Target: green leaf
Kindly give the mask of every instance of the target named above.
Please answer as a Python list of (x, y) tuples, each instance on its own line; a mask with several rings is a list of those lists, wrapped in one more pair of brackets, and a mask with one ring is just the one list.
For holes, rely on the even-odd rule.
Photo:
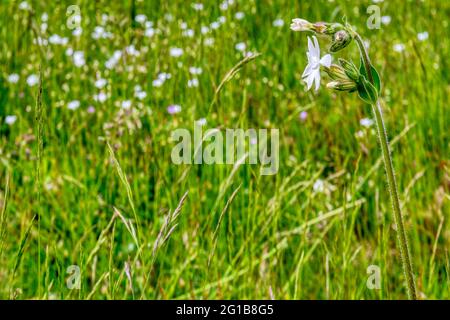
[[(380, 93), (381, 89), (381, 83), (379, 75), (376, 69), (371, 65), (371, 71), (374, 82), (374, 86), (376, 89), (378, 94)], [(368, 78), (368, 76), (365, 67), (363, 59), (361, 57), (360, 66), (360, 72), (367, 80)]]
[(375, 87), (363, 76), (361, 76), (357, 88), (359, 96), (362, 100), (369, 104), (375, 104), (378, 97), (378, 93)]

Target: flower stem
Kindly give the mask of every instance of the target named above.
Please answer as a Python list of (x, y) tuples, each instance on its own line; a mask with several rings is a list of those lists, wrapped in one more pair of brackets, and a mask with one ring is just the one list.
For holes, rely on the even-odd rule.
[[(382, 114), (380, 99), (378, 98), (375, 104), (372, 104), (372, 109), (375, 116), (379, 140), (381, 146), (384, 163), (394, 214), (394, 218), (397, 228), (397, 233), (401, 256), (404, 274), (406, 279), (409, 299), (416, 300), (417, 296), (412, 264), (410, 257), (406, 232), (404, 227), (399, 198), (397, 185), (395, 177), (391, 154), (384, 122)], [(368, 81), (372, 84), (374, 84), (369, 56), (364, 44), (359, 34), (355, 33), (354, 35), (360, 51), (368, 77)]]

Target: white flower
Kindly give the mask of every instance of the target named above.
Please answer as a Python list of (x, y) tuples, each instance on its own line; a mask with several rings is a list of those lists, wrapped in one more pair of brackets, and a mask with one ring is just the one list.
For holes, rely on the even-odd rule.
[(13, 115), (10, 115), (6, 116), (4, 121), (5, 121), (6, 124), (11, 125), (15, 123), (17, 119), (17, 116)]
[(277, 19), (273, 21), (273, 26), (276, 27), (282, 27), (284, 24), (284, 20), (282, 19)]
[(192, 78), (194, 79), (188, 80), (188, 87), (198, 87), (199, 83), (198, 79), (196, 78)]
[(147, 19), (146, 15), (142, 14), (139, 14), (135, 16), (135, 21), (139, 23), (145, 23), (145, 22)]
[(429, 35), (427, 31), (423, 32), (419, 33), (418, 32), (417, 37), (419, 41), (423, 41), (428, 39)]
[(368, 128), (369, 127), (373, 125), (373, 120), (369, 118), (364, 118), (360, 120), (360, 124), (363, 126)]
[(199, 11), (203, 10), (204, 7), (202, 3), (193, 3), (192, 6), (193, 9), (197, 11)]
[(246, 44), (243, 42), (239, 42), (241, 43), (237, 43), (235, 46), (235, 49), (242, 52), (246, 50)]
[(184, 30), (182, 34), (183, 36), (192, 38), (195, 34), (194, 30), (190, 29), (185, 29), (187, 30)]
[(381, 18), (381, 22), (386, 25), (388, 25), (391, 21), (391, 17), (389, 16), (382, 16)]
[(78, 107), (79, 109), (80, 103), (78, 100), (74, 100), (74, 101), (69, 102), (67, 106), (69, 110), (76, 110)]
[(73, 56), (73, 61), (76, 67), (81, 67), (85, 65), (84, 51), (74, 51)]
[(131, 107), (132, 103), (130, 100), (124, 100), (126, 101), (122, 101), (121, 106), (124, 109), (129, 109)]
[(214, 45), (214, 38), (206, 38), (204, 42), (205, 46), (206, 46), (210, 47)]
[(320, 48), (316, 37), (314, 35), (312, 41), (310, 37), (308, 37), (308, 53), (307, 51), (308, 64), (305, 69), (302, 75), (302, 79), (307, 83), (307, 91), (312, 87), (313, 82), (315, 82), (315, 90), (317, 91), (320, 86), (320, 65), (324, 66), (329, 68), (331, 64), (331, 55), (327, 54), (320, 59)]
[(154, 36), (155, 32), (155, 31), (156, 30), (151, 27), (150, 27), (146, 29), (144, 34), (145, 36), (150, 38)]
[(100, 89), (104, 87), (107, 83), (107, 80), (102, 78), (100, 78), (95, 81), (95, 86)]
[(83, 29), (80, 27), (75, 28), (72, 32), (72, 35), (76, 37), (80, 37), (82, 34), (83, 33)]
[(405, 45), (401, 43), (397, 43), (399, 44), (395, 44), (393, 47), (393, 50), (397, 52), (403, 52), (405, 49)]
[(211, 29), (218, 29), (220, 27), (220, 23), (216, 21), (212, 22), (210, 25)]
[(244, 12), (238, 12), (235, 14), (235, 18), (238, 20), (239, 20), (243, 19), (245, 15)]
[(135, 93), (135, 97), (139, 99), (140, 100), (142, 100), (146, 98), (147, 97), (147, 93), (144, 91), (136, 91)]
[(12, 73), (14, 74), (10, 74), (7, 79), (9, 83), (17, 83), (19, 80), (19, 75), (16, 73)]
[(170, 49), (170, 56), (175, 57), (180, 57), (183, 53), (183, 49), (175, 47), (171, 48)]
[(107, 98), (107, 95), (103, 92), (99, 92), (99, 94), (95, 95), (94, 96), (94, 100), (101, 103), (105, 102)]
[(19, 9), (22, 10), (30, 10), (31, 8), (31, 6), (25, 1), (21, 2), (19, 5)]
[(193, 67), (195, 66), (189, 68), (189, 72), (194, 75), (198, 75), (202, 73), (202, 68), (200, 67)]
[(314, 192), (319, 193), (323, 193), (325, 188), (324, 187), (324, 181), (320, 179), (319, 179), (317, 180), (316, 180), (313, 186), (313, 188)]
[(296, 31), (307, 31), (311, 27), (311, 23), (306, 20), (298, 18), (294, 19), (293, 19), (291, 24), (290, 26), (291, 30)]
[(39, 79), (39, 77), (35, 74), (31, 74), (31, 75), (27, 77), (27, 83), (30, 87), (34, 86), (38, 83)]

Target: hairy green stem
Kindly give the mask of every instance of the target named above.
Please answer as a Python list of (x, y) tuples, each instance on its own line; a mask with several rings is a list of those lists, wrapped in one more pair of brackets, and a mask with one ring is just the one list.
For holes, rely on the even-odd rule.
[[(394, 218), (397, 229), (397, 233), (401, 256), (404, 274), (406, 279), (409, 299), (417, 300), (417, 295), (412, 264), (409, 251), (407, 237), (402, 216), (397, 186), (388, 139), (382, 113), (380, 99), (377, 99), (376, 103), (372, 105), (372, 109), (375, 116), (379, 140), (381, 146), (384, 163), (394, 214)], [(355, 33), (355, 39), (358, 45), (368, 77), (369, 82), (374, 85), (374, 80), (372, 74), (369, 56), (361, 37)]]

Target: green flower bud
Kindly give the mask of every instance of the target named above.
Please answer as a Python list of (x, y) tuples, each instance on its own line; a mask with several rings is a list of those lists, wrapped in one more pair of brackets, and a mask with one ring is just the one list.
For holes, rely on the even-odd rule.
[(330, 52), (336, 52), (346, 47), (352, 40), (352, 38), (349, 33), (345, 30), (342, 30), (335, 32), (332, 37), (332, 43), (330, 47)]
[(326, 86), (328, 87), (327, 88), (339, 91), (345, 91), (352, 92), (356, 90), (357, 88), (357, 83), (351, 80), (338, 80), (340, 81), (335, 81), (329, 82)]
[(331, 79), (336, 80), (349, 80), (349, 78), (346, 73), (343, 67), (339, 65), (333, 64), (328, 68), (324, 67), (325, 72), (326, 72)]
[(359, 79), (360, 75), (359, 71), (355, 65), (353, 63), (346, 60), (340, 58), (338, 60), (340, 64), (344, 70), (345, 74), (352, 80), (356, 81)]

